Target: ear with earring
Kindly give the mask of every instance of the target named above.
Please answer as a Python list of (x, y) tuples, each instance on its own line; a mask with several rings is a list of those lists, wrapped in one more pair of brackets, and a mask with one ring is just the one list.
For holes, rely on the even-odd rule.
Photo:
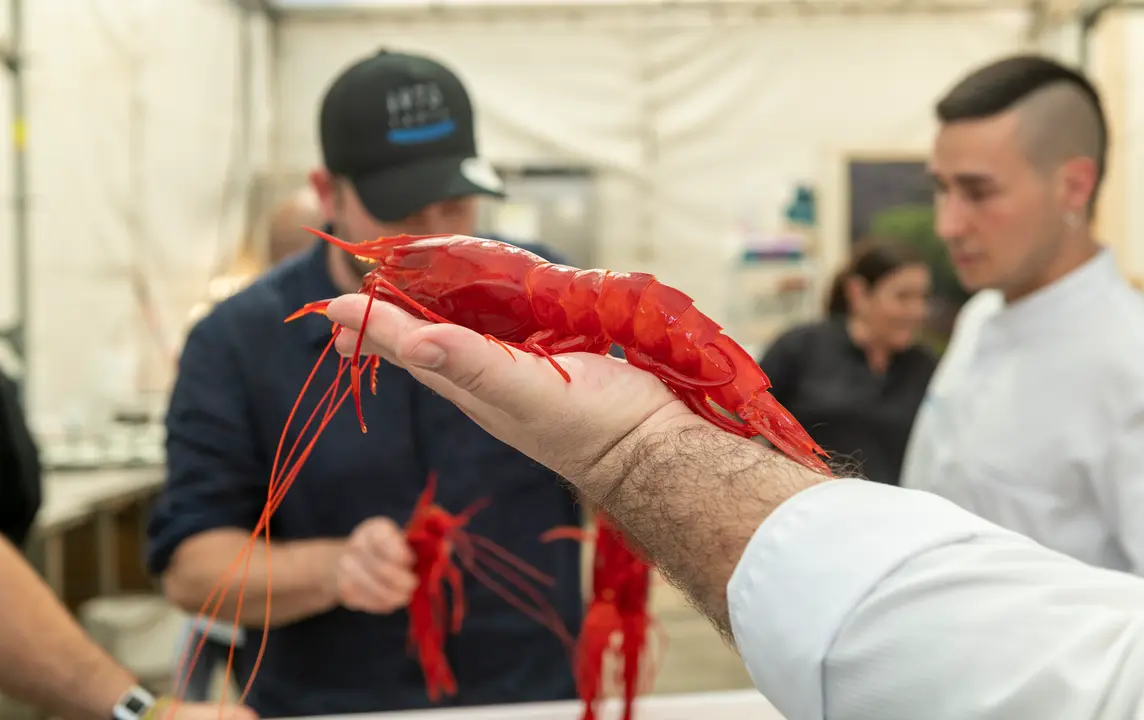
[(1082, 221), (1080, 213), (1073, 211), (1069, 211), (1065, 213), (1064, 220), (1070, 230), (1078, 230)]

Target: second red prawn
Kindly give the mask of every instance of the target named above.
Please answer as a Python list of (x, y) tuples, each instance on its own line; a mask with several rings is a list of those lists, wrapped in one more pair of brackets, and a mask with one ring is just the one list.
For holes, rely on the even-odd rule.
[[(457, 694), (457, 683), (443, 649), (446, 634), (459, 632), (465, 612), (465, 603), (461, 570), (452, 560), (455, 554), (464, 569), (520, 611), (552, 630), (571, 652), (574, 641), (556, 612), (523, 576), (550, 587), (554, 581), (491, 540), (464, 530), (473, 515), (488, 503), (484, 500), (477, 501), (458, 514), (451, 514), (434, 502), (437, 474), (431, 473), (413, 512), (405, 527), (405, 535), (415, 555), (414, 571), (419, 580), (409, 604), (409, 646), (416, 653), (425, 676), (428, 695), (431, 701), (438, 702), (442, 696)], [(530, 597), (536, 605), (530, 606), (517, 597), (495, 578), (498, 574)], [(446, 583), (451, 594), (452, 607), (445, 601)]]

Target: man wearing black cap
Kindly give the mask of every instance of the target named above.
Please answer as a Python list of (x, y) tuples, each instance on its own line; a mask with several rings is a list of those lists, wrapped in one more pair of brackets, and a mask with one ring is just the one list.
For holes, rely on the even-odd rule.
[[(333, 417), (271, 522), (271, 561), (260, 548), (252, 557), (240, 619), (247, 632), (242, 664), (249, 667), (260, 644), (268, 579), (272, 576), (271, 635), (247, 701), (263, 718), (431, 708), (420, 667), (407, 646), (408, 616), (404, 610), (413, 589), (412, 554), (401, 531), (431, 470), (438, 474), (437, 503), (454, 513), (483, 497), (492, 501), (472, 519), (469, 530), (499, 543), (555, 580), (554, 589), (538, 586), (573, 635), (578, 634), (582, 610), (579, 548), (567, 543), (540, 543), (544, 530), (581, 522), (575, 498), (558, 477), (492, 437), (402, 369), (382, 363), (375, 394), (363, 393), (362, 408), (369, 432), (363, 435), (351, 406)], [(305, 303), (358, 290), (365, 267), (351, 255), (319, 241), (214, 308), (188, 335), (168, 413), (168, 478), (150, 524), (149, 568), (161, 576), (171, 601), (195, 613), (244, 548), (266, 502), (275, 451), (294, 400), (330, 337), (330, 321), (313, 315), (285, 325), (282, 320)], [(310, 175), (330, 232), (354, 243), (394, 234), (474, 234), (477, 195), (501, 197), (503, 187), (495, 171), (477, 154), (472, 107), (466, 90), (454, 73), (428, 58), (382, 51), (347, 68), (326, 92), (319, 120), (324, 166)], [(446, 640), (445, 652), (457, 678), (458, 694), (438, 704), (469, 705), (575, 698), (575, 684), (567, 651), (553, 632), (530, 619), (464, 571), (467, 609), (462, 631)], [(337, 360), (329, 356), (317, 372), (286, 439), (287, 450), (337, 372)], [(235, 578), (220, 618), (234, 618), (240, 578)], [(555, 261), (553, 252), (528, 248)]]

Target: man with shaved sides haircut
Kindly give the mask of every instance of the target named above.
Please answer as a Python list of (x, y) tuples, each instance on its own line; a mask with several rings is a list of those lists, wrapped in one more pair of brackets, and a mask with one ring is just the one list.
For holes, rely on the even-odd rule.
[(936, 190), (936, 231), (946, 242), (961, 283), (974, 294), (962, 310), (912, 431), (902, 476), (902, 486), (932, 491), (987, 519), (1090, 564), (1140, 574), (1144, 571), (1144, 299), (1119, 273), (1113, 255), (1092, 233), (1097, 197), (1107, 164), (1108, 133), (1099, 95), (1083, 74), (1040, 56), (1019, 55), (984, 66), (957, 83), (937, 104), (938, 129), (929, 166)]

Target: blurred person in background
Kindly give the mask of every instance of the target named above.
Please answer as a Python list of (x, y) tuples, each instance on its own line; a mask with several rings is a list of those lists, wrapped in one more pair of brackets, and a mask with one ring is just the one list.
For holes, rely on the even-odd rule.
[[(540, 543), (546, 529), (581, 522), (576, 497), (556, 475), (489, 435), (452, 404), (421, 385), (404, 369), (382, 362), (375, 394), (361, 394), (368, 435), (363, 434), (351, 403), (335, 415), (273, 518), (269, 563), (261, 539), (251, 558), (240, 622), (246, 627), (244, 664), (252, 663), (260, 646), (270, 574), (273, 580), (271, 635), (248, 701), (263, 717), (304, 716), (430, 708), (423, 671), (407, 646), (408, 616), (404, 609), (416, 585), (412, 552), (402, 531), (431, 470), (438, 474), (436, 502), (453, 513), (484, 497), (491, 503), (472, 518), (469, 530), (491, 539), (554, 579), (553, 590), (540, 588), (574, 636), (579, 630), (582, 607), (580, 548), (574, 543)], [(167, 417), (168, 477), (150, 522), (149, 565), (173, 603), (195, 613), (243, 550), (263, 510), (278, 440), (296, 397), (331, 336), (331, 322), (315, 314), (287, 324), (282, 320), (306, 303), (357, 291), (369, 266), (323, 241), (316, 242), (223, 302), (189, 332)], [(382, 51), (352, 64), (335, 80), (322, 101), (319, 122), (323, 166), (310, 175), (329, 232), (354, 243), (396, 234), (475, 233), (478, 196), (503, 197), (501, 178), (478, 154), (469, 94), (456, 74), (428, 57)], [(460, 692), (438, 705), (474, 705), (571, 699), (577, 696), (570, 660), (559, 638), (463, 572), (466, 614), (460, 634), (447, 636), (445, 650)], [(296, 434), (339, 365), (332, 352), (320, 370), (292, 428)], [(232, 577), (221, 617), (234, 617), (241, 577)], [(542, 247), (525, 247), (554, 261), (556, 255)]]
[[(15, 700), (28, 703), (60, 720), (154, 720), (171, 718), (165, 707), (171, 698), (157, 696), (140, 685), (133, 673), (120, 665), (84, 631), (47, 585), (10, 542), (0, 538), (0, 585), (3, 589), (4, 604), (0, 616), (0, 691)], [(218, 703), (181, 704), (172, 720), (253, 720), (257, 716), (247, 708), (230, 705), (220, 708)]]
[(835, 460), (846, 464), (850, 471), (877, 482), (897, 484), (911, 427), (937, 361), (916, 339), (926, 317), (932, 274), (922, 259), (902, 245), (871, 239), (856, 245), (850, 263), (836, 275), (828, 296), (826, 319), (786, 330), (770, 346), (758, 362), (773, 384), (771, 392)]
[[(185, 625), (183, 634), (176, 646), (176, 667), (187, 667), (184, 696), (188, 700), (205, 700), (211, 697), (212, 684), (217, 670), (226, 668), (232, 642), (236, 645), (231, 679), (241, 693), (249, 678), (249, 664), (242, 656), (246, 636), (241, 627), (237, 632), (221, 618), (212, 624), (201, 618), (191, 618)], [(305, 186), (295, 190), (273, 207), (268, 220), (266, 258), (271, 268), (318, 242), (314, 235), (302, 228), (322, 226), (324, 218), (316, 195), (311, 187)], [(190, 662), (197, 650), (199, 656), (192, 666)]]
[(0, 533), (18, 548), (23, 548), (32, 530), (42, 502), (42, 469), (38, 448), (28, 426), (16, 383), (0, 370)]
[(1107, 156), (1108, 132), (1098, 93), (1082, 75), (1047, 58), (1016, 55), (978, 69), (953, 87), (936, 106), (940, 126), (930, 162), (936, 185), (936, 230), (946, 241), (961, 282), (975, 294), (963, 308), (915, 424), (904, 468), (903, 485), (932, 491), (993, 522), (1092, 565), (1140, 574), (1144, 565), (1144, 300), (1119, 273), (1113, 254), (1094, 239), (1091, 223)]

